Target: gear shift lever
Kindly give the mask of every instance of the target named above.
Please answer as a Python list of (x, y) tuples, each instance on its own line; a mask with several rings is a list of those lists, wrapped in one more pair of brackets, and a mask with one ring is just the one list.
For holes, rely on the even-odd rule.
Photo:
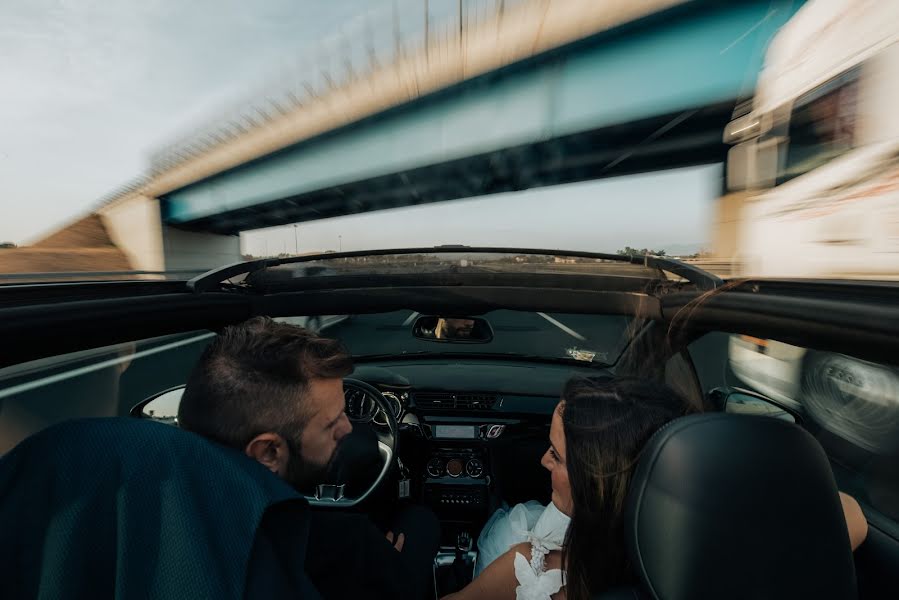
[(464, 530), (458, 533), (456, 541), (456, 554), (458, 558), (461, 555), (466, 554), (470, 551), (472, 543), (471, 536), (468, 532)]
[(468, 554), (472, 545), (472, 540), (471, 535), (465, 530), (459, 532), (456, 539), (455, 558), (452, 567), (459, 590), (463, 588), (471, 581), (473, 572), (473, 566), (469, 560)]

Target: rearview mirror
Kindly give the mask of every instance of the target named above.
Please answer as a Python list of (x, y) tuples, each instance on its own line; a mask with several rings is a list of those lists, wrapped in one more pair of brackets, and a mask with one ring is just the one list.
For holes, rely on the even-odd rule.
[(489, 343), (493, 338), (493, 332), (489, 322), (485, 319), (477, 317), (459, 316), (420, 316), (413, 325), (413, 336), (419, 339), (438, 342), (451, 343)]

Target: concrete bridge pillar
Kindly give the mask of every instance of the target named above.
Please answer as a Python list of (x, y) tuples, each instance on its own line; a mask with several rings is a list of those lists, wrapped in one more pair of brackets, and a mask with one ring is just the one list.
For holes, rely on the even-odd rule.
[(125, 253), (134, 270), (149, 271), (205, 270), (236, 262), (241, 260), (239, 236), (183, 231), (162, 223), (159, 200), (152, 197), (136, 194), (102, 207), (97, 211), (103, 220), (112, 242)]
[(222, 235), (200, 232), (190, 232), (163, 225), (162, 229), (163, 255), (165, 269), (170, 271), (189, 270), (206, 270), (241, 261), (240, 244), (240, 239), (238, 235)]

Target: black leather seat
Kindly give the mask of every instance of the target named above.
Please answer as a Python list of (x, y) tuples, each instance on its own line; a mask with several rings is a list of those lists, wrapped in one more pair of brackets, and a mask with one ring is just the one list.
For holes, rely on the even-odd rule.
[(628, 502), (625, 537), (630, 558), (640, 582), (639, 589), (616, 590), (600, 596), (603, 600), (617, 598), (649, 598), (662, 600), (745, 599), (771, 600), (804, 598), (851, 600), (857, 597), (854, 564), (846, 526), (831, 468), (823, 450), (812, 436), (796, 425), (771, 418), (707, 413), (678, 419), (656, 433), (647, 445), (635, 472)]

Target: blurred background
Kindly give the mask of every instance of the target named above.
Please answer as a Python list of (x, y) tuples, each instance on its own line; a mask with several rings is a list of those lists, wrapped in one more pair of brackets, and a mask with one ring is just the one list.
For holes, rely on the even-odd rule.
[(268, 1), (253, 5), (205, 0), (184, 5), (167, 0), (70, 3), (42, 0), (0, 5), (0, 78), (7, 84), (1, 101), (0, 180), (4, 192), (0, 228), (0, 282), (98, 278), (177, 278), (249, 257), (452, 244), (665, 254), (688, 260), (722, 276), (894, 279), (899, 275), (899, 182), (896, 110), (899, 4), (859, 0), (810, 1), (524, 0)]

